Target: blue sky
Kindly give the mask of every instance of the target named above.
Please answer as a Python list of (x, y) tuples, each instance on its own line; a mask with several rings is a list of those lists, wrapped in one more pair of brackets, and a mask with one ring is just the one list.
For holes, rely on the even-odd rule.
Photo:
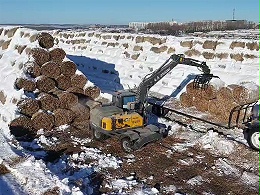
[(169, 21), (173, 19), (178, 22), (183, 22), (201, 20), (221, 20), (232, 19), (232, 12), (235, 7), (235, 19), (243, 19), (256, 22), (259, 22), (259, 0), (0, 0), (0, 24), (17, 24), (21, 23), (34, 24), (86, 24), (127, 24), (132, 21), (145, 22)]

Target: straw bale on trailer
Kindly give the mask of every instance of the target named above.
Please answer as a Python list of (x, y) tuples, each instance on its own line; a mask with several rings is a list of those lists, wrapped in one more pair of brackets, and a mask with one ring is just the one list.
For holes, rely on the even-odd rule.
[(53, 111), (54, 115), (54, 126), (58, 127), (62, 125), (69, 124), (71, 123), (74, 117), (74, 114), (71, 110), (59, 108)]
[(49, 61), (42, 65), (41, 70), (41, 74), (48, 77), (53, 78), (57, 78), (61, 73), (61, 71), (58, 63), (51, 61)]
[(33, 48), (32, 50), (31, 48), (30, 54), (37, 64), (41, 66), (42, 65), (50, 60), (50, 57), (49, 52), (44, 49), (40, 48)]
[(83, 88), (86, 84), (88, 80), (86, 76), (83, 74), (76, 74), (72, 76), (71, 79), (71, 83), (72, 87)]
[(191, 96), (186, 92), (185, 92), (180, 95), (180, 99), (181, 105), (185, 107), (189, 107), (193, 106), (193, 97)]
[(17, 80), (16, 78), (15, 85), (18, 89), (24, 89), (25, 91), (32, 92), (36, 90), (36, 85), (34, 81), (32, 80), (30, 80), (26, 78), (18, 78)]
[(41, 67), (35, 62), (28, 62), (30, 63), (26, 63), (25, 66), (25, 72), (30, 75), (30, 76), (34, 78), (40, 76), (41, 74)]
[(66, 76), (62, 74), (60, 75), (56, 78), (57, 87), (62, 90), (66, 90), (71, 87), (71, 80), (70, 76)]
[(217, 100), (221, 102), (225, 102), (229, 101), (228, 102), (232, 101), (233, 102), (235, 101), (234, 98), (232, 90), (232, 88), (228, 87), (222, 87), (217, 93)]
[(59, 99), (50, 94), (46, 93), (40, 93), (38, 97), (38, 101), (39, 99), (41, 109), (47, 111), (52, 111), (58, 108), (59, 108), (60, 104)]
[(38, 100), (33, 99), (29, 98), (22, 100), (18, 102), (17, 107), (18, 105), (18, 109), (20, 113), (30, 117), (40, 109), (40, 106)]
[(37, 77), (36, 85), (38, 89), (42, 92), (48, 92), (56, 87), (56, 84), (54, 80), (46, 76), (42, 76), (44, 75)]
[(90, 86), (92, 87), (88, 87), (83, 91), (85, 91), (85, 95), (91, 97), (92, 99), (96, 99), (100, 94), (101, 91), (100, 90), (97, 86), (92, 86), (94, 87)]
[(241, 105), (244, 104), (253, 102), (259, 100), (259, 86), (254, 83), (250, 82), (246, 83), (245, 83), (240, 86), (235, 87), (233, 90), (233, 95), (236, 102)]
[(58, 93), (58, 97), (60, 101), (60, 108), (65, 108), (69, 109), (75, 105), (78, 104), (78, 97), (72, 93), (67, 92), (63, 92), (59, 94)]
[(197, 109), (198, 110), (202, 112), (204, 112), (208, 111), (208, 103), (209, 101), (205, 98), (197, 96), (195, 96), (193, 100), (193, 104)]
[(10, 122), (9, 127), (11, 134), (12, 134), (17, 137), (19, 137), (23, 136), (27, 134), (30, 134), (32, 131), (33, 130), (32, 127), (31, 119), (28, 117), (22, 115), (20, 116), (19, 117), (15, 119)]
[(46, 112), (40, 111), (36, 112), (32, 117), (31, 122), (32, 120), (32, 125), (35, 130), (39, 130), (42, 129), (47, 130), (51, 130), (54, 124), (54, 116)]
[(54, 38), (49, 33), (43, 32), (41, 33), (37, 36), (37, 40), (38, 40), (40, 46), (43, 48), (49, 49), (53, 47), (54, 45)]
[(65, 61), (63, 62), (62, 62), (60, 66), (61, 70), (61, 74), (65, 75), (66, 76), (72, 76), (76, 73), (77, 67), (77, 66), (74, 62), (70, 61)]
[(61, 63), (64, 59), (66, 55), (65, 51), (61, 48), (56, 48), (54, 49), (53, 49), (49, 52), (51, 61), (53, 61), (57, 63)]

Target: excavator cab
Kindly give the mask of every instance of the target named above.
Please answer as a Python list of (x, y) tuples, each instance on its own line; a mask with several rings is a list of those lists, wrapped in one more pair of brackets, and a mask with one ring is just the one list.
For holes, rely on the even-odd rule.
[(114, 93), (112, 97), (112, 101), (113, 105), (124, 110), (133, 110), (134, 108), (134, 103), (136, 100), (136, 94), (130, 91), (124, 90), (120, 90), (122, 91), (118, 91)]

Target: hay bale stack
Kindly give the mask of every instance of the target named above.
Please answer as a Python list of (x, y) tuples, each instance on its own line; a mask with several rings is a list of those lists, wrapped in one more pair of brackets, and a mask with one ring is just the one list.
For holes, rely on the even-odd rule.
[(54, 116), (46, 112), (40, 111), (36, 112), (32, 117), (31, 122), (32, 120), (32, 125), (35, 130), (41, 130), (39, 129), (47, 130), (51, 130), (54, 124)]
[(49, 33), (43, 32), (39, 34), (37, 38), (38, 41), (40, 46), (43, 48), (49, 49), (53, 47), (54, 45), (54, 39)]
[(239, 104), (242, 105), (244, 104), (253, 102), (259, 100), (259, 86), (252, 82), (247, 82), (249, 83), (245, 83), (240, 86), (238, 86), (233, 89), (233, 93), (235, 101)]
[(12, 134), (17, 137), (19, 137), (29, 134), (33, 131), (31, 119), (28, 117), (22, 115), (12, 121), (11, 122), (9, 125), (9, 127), (11, 134)]
[(41, 74), (48, 77), (52, 78), (56, 78), (61, 74), (61, 70), (60, 69), (59, 64), (55, 63), (57, 62), (49, 61), (42, 65), (41, 70)]
[(77, 104), (78, 104), (78, 97), (72, 93), (67, 92), (63, 92), (59, 94), (58, 93), (58, 97), (60, 101), (60, 108), (64, 108), (69, 109)]
[(206, 99), (202, 97), (196, 96), (193, 98), (193, 104), (196, 108), (198, 111), (204, 112), (208, 111), (208, 102), (210, 102)]
[(72, 93), (76, 95), (85, 95), (84, 89), (76, 87), (71, 87), (67, 89), (66, 92)]
[(25, 66), (25, 72), (31, 76), (31, 77), (35, 78), (41, 75), (41, 67), (35, 62), (28, 62), (30, 63), (26, 63)]
[(74, 62), (70, 61), (64, 61), (66, 62), (62, 62), (60, 66), (61, 70), (61, 74), (65, 75), (66, 76), (72, 76), (76, 73), (77, 67), (77, 66)]
[(41, 109), (47, 111), (52, 111), (58, 108), (59, 108), (60, 104), (59, 99), (50, 94), (46, 93), (41, 93), (38, 97), (38, 98), (40, 105)]
[(56, 84), (54, 80), (46, 76), (42, 76), (44, 75), (37, 77), (36, 80), (37, 78), (36, 84), (37, 88), (42, 92), (48, 92), (56, 87)]
[(16, 88), (20, 89), (24, 89), (24, 91), (32, 92), (36, 90), (36, 85), (34, 81), (26, 78), (18, 78), (17, 80), (16, 78), (15, 84)]
[(30, 54), (37, 64), (41, 66), (42, 65), (50, 60), (50, 57), (49, 52), (41, 48), (34, 48), (30, 50)]
[(88, 87), (85, 89), (84, 90), (85, 95), (91, 97), (92, 99), (96, 99), (100, 94), (101, 90), (100, 92), (100, 89), (96, 86), (91, 87), (93, 86), (89, 87)]
[(185, 92), (181, 94), (180, 97), (180, 101), (182, 106), (187, 107), (192, 107), (193, 105), (193, 96), (191, 96), (186, 92)]
[(71, 79), (71, 83), (72, 87), (81, 88), (83, 89), (86, 84), (88, 80), (86, 76), (83, 74), (76, 74), (72, 76)]
[(20, 113), (30, 117), (40, 109), (40, 106), (38, 100), (33, 99), (29, 98), (27, 99), (26, 99), (19, 101), (17, 105), (18, 107), (18, 109)]
[(69, 124), (73, 121), (74, 117), (74, 113), (71, 110), (59, 108), (53, 111), (54, 115), (54, 126), (58, 127), (62, 125)]
[(66, 55), (66, 52), (61, 48), (56, 48), (54, 49), (53, 49), (49, 52), (51, 61), (53, 61), (57, 63), (61, 63), (64, 59)]
[(71, 81), (71, 80), (70, 76), (66, 76), (62, 74), (60, 75), (56, 78), (57, 87), (62, 90), (66, 90), (72, 86)]
[(85, 129), (89, 127), (89, 121), (90, 113), (90, 109), (86, 106), (83, 105), (79, 103), (78, 104), (70, 108), (70, 109), (74, 114), (75, 117), (71, 125), (80, 129)]
[(217, 93), (217, 97), (218, 101), (223, 102), (223, 103), (226, 102), (234, 102), (235, 100), (233, 95), (232, 88), (226, 87), (222, 87)]

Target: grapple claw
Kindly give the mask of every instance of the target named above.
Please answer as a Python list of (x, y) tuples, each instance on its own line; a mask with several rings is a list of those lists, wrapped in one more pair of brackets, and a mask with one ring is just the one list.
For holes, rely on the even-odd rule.
[(200, 75), (196, 75), (195, 79), (194, 77), (193, 88), (198, 89), (207, 89), (209, 85), (210, 80), (213, 78), (219, 78), (219, 77), (212, 74), (198, 74)]

